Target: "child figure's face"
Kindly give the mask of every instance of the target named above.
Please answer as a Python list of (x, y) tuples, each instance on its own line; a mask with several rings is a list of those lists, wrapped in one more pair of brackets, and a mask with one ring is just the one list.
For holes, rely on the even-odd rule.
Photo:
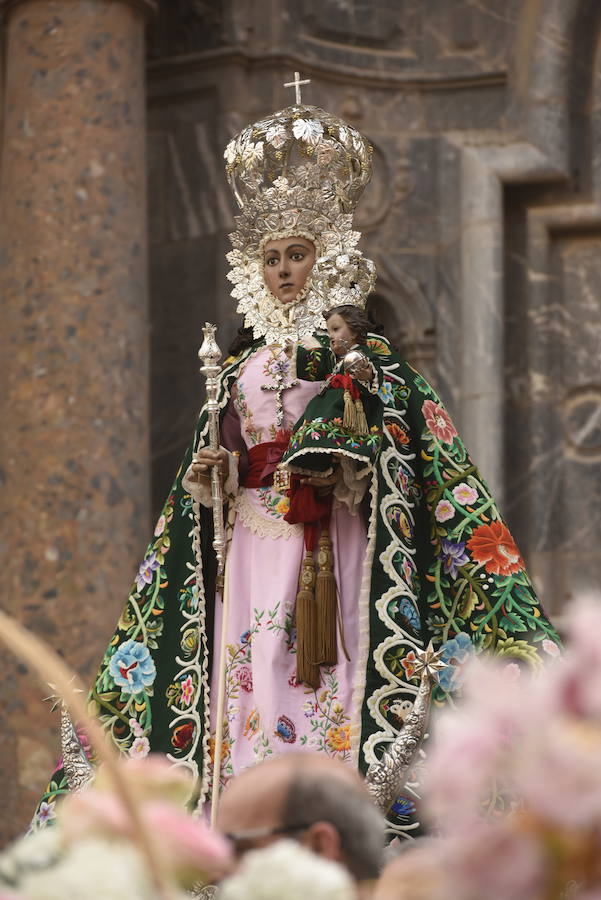
[(331, 347), (335, 355), (339, 357), (344, 355), (356, 341), (356, 333), (349, 326), (340, 314), (332, 314), (327, 320), (326, 325)]

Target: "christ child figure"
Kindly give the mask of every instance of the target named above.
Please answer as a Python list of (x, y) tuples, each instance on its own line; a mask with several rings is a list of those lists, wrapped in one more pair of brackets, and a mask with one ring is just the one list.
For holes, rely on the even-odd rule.
[(361, 478), (371, 467), (381, 445), (384, 402), (377, 392), (381, 379), (380, 366), (368, 343), (369, 321), (364, 310), (352, 305), (334, 307), (324, 314), (329, 341), (329, 349), (308, 350), (300, 346), (297, 355), (297, 374), (310, 380), (326, 378), (321, 392), (309, 402), (302, 417), (295, 424), (282, 462), (293, 474), (326, 476), (332, 473), (337, 462), (354, 460), (353, 467)]

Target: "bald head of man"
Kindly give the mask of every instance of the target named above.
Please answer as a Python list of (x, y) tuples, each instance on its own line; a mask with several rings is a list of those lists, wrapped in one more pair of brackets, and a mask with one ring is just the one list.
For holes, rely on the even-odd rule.
[(232, 839), (236, 855), (267, 845), (281, 837), (292, 837), (319, 855), (343, 864), (357, 881), (371, 880), (377, 877), (382, 866), (384, 843), (384, 821), (369, 796), (360, 775), (353, 768), (322, 754), (291, 754), (262, 762), (248, 769), (229, 782), (222, 795), (218, 812), (217, 828)]

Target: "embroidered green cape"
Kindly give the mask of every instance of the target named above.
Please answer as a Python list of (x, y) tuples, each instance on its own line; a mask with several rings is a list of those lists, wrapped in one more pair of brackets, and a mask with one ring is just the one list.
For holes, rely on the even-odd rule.
[[(537, 601), (520, 554), (493, 499), (440, 400), (428, 383), (379, 336), (371, 335), (367, 344), (378, 360), (381, 377), (379, 390), (384, 407), (381, 446), (368, 493), (366, 576), (369, 645), (364, 670), (358, 673), (365, 687), (361, 716), (351, 729), (354, 758), (362, 770), (379, 757), (397, 734), (418, 689), (414, 654), (432, 639), (447, 664), (434, 691), (434, 703), (442, 704), (461, 684), (461, 667), (472, 653), (489, 649), (508, 661), (538, 666), (557, 651), (557, 636)], [(161, 513), (131, 591), (90, 692), (89, 705), (123, 755), (144, 756), (150, 749), (192, 769), (198, 776), (199, 796), (205, 791), (211, 750), (207, 701), (213, 624), (214, 574), (211, 512), (198, 507), (181, 485), (195, 448), (208, 440), (207, 408), (201, 411), (198, 428)], [(414, 779), (413, 775), (390, 814), (391, 829), (399, 833), (416, 829)], [(69, 789), (60, 765), (48, 786), (34, 820), (34, 828), (53, 818), (55, 800)], [(260, 341), (237, 358), (228, 360), (221, 373), (220, 406), (224, 412), (241, 364)]]

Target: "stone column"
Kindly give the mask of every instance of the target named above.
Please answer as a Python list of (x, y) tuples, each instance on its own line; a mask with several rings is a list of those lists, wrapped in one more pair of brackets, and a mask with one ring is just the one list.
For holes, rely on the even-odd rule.
[[(0, 550), (2, 607), (46, 639), (88, 681), (94, 672), (124, 600), (148, 532), (148, 337), (146, 260), (144, 39), (145, 15), (154, 5), (148, 0), (3, 0), (6, 56), (5, 96), (0, 181), (1, 222), (0, 227)], [(0, 845), (26, 825), (52, 768), (58, 747), (58, 719), (41, 701), (45, 694), (37, 678), (1, 647), (0, 652), (0, 770), (3, 782)]]

